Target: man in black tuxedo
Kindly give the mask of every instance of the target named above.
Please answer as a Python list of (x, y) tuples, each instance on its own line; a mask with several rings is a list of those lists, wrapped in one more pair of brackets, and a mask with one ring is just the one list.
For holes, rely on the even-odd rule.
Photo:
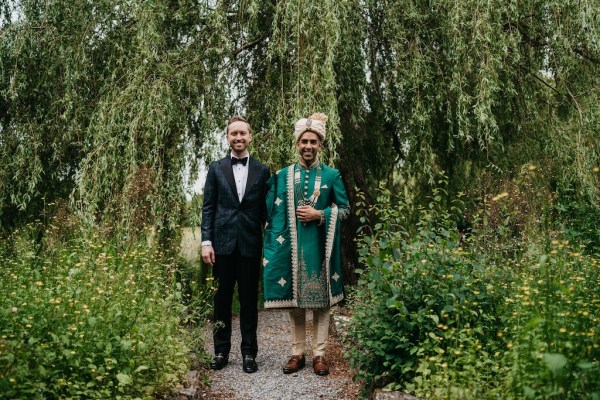
[(213, 276), (217, 281), (217, 290), (214, 300), (214, 320), (217, 327), (214, 331), (214, 347), (215, 355), (211, 363), (211, 369), (219, 370), (227, 365), (231, 344), (232, 304), (234, 287), (237, 281), (240, 306), (241, 351), (243, 362), (243, 370), (248, 373), (255, 372), (258, 368), (255, 360), (258, 348), (257, 341), (257, 325), (258, 315), (257, 304), (262, 246), (262, 232), (266, 219), (266, 183), (270, 175), (269, 168), (250, 157), (247, 148), (252, 139), (250, 124), (241, 116), (234, 116), (229, 119), (227, 126), (227, 140), (231, 149), (231, 154), (210, 164), (204, 188), (204, 200), (202, 212), (202, 257), (204, 262), (212, 266)]

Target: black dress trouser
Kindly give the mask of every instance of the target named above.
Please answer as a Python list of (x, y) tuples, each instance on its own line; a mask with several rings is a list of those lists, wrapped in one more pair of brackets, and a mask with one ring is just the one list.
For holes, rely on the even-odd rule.
[(217, 255), (213, 269), (213, 276), (217, 282), (217, 291), (214, 298), (214, 320), (217, 324), (213, 332), (215, 354), (220, 353), (228, 355), (231, 348), (232, 318), (232, 306), (234, 287), (237, 282), (240, 310), (241, 354), (256, 357), (258, 349), (257, 340), (257, 332), (258, 312), (257, 308), (258, 292), (258, 285), (260, 273), (260, 257), (246, 257), (241, 255), (237, 244), (232, 254), (228, 255)]

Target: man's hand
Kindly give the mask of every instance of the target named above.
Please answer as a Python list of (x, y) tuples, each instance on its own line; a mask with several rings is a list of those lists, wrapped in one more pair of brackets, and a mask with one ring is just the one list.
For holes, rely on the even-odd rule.
[(212, 267), (214, 265), (215, 261), (215, 253), (213, 248), (212, 245), (205, 245), (207, 246), (202, 246), (202, 258), (204, 262)]
[(319, 221), (321, 218), (321, 212), (317, 210), (310, 206), (301, 206), (296, 209), (296, 214), (299, 220), (302, 222)]

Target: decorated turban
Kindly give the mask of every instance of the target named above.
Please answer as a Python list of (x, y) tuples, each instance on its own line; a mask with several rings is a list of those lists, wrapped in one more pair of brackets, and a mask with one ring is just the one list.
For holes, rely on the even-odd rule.
[(298, 141), (303, 133), (308, 131), (312, 132), (316, 134), (320, 137), (321, 141), (324, 141), (326, 135), (326, 131), (325, 127), (328, 117), (324, 114), (320, 113), (316, 113), (307, 118), (303, 118), (299, 120), (295, 123), (294, 130), (294, 134), (296, 142)]

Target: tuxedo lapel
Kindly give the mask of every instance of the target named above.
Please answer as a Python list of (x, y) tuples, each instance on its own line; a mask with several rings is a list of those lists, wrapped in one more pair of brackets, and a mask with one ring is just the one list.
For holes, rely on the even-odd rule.
[(244, 195), (244, 199), (256, 180), (260, 169), (260, 165), (256, 161), (251, 158), (249, 158), (249, 164), (248, 173), (245, 190)]
[(220, 161), (220, 167), (221, 171), (228, 182), (233, 193), (235, 198), (239, 200), (237, 194), (237, 189), (235, 183), (231, 162), (230, 156), (227, 156)]

